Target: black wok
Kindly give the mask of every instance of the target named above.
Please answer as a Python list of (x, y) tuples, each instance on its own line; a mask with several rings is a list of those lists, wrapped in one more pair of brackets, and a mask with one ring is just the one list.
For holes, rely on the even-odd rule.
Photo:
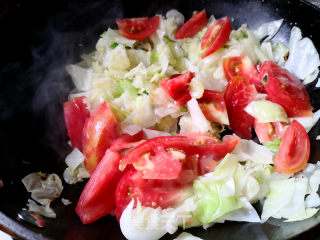
[[(22, 178), (30, 172), (41, 171), (50, 173), (55, 172), (61, 176), (65, 167), (64, 158), (70, 151), (63, 118), (62, 105), (73, 86), (64, 69), (65, 64), (74, 63), (80, 60), (80, 54), (92, 51), (100, 33), (109, 27), (115, 27), (115, 18), (146, 16), (151, 16), (157, 13), (165, 14), (168, 9), (177, 8), (189, 18), (193, 11), (205, 9), (219, 18), (226, 15), (235, 19), (232, 24), (234, 28), (239, 27), (243, 22), (254, 28), (263, 22), (284, 17), (285, 23), (277, 37), (287, 43), (291, 26), (297, 25), (302, 29), (304, 36), (310, 36), (320, 51), (320, 10), (303, 1), (293, 0), (284, 1), (280, 0), (227, 0), (207, 0), (195, 1), (189, 0), (109, 1), (95, 0), (91, 1), (75, 0), (70, 1), (58, 0), (43, 1), (33, 0), (0, 0), (0, 145), (1, 160), (0, 173), (4, 185), (0, 190), (0, 226), (14, 232), (23, 239), (124, 239), (115, 218), (108, 216), (92, 224), (83, 226), (74, 211), (75, 205), (85, 183), (70, 186), (65, 183), (62, 197), (72, 200), (72, 205), (64, 206), (59, 199), (52, 204), (57, 214), (57, 219), (46, 219), (47, 227), (40, 229), (16, 220), (17, 211), (24, 207), (29, 197), (21, 182)], [(200, 228), (191, 229), (190, 232), (204, 239), (284, 239), (294, 237), (304, 239), (316, 239), (320, 233), (320, 217), (318, 213), (317, 217), (296, 223), (282, 223), (276, 220), (266, 224), (234, 223), (217, 224), (206, 231)], [(319, 133), (319, 123), (311, 132), (311, 161), (314, 162), (320, 159), (320, 144), (314, 140)], [(312, 98), (312, 103), (316, 111), (320, 106), (320, 89), (315, 89), (314, 84), (310, 84), (307, 88)], [(166, 235), (164, 239), (173, 239), (173, 236)]]

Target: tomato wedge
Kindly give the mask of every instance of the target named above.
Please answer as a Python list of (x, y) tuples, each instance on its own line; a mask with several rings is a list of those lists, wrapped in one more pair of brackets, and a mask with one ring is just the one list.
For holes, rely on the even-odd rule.
[(64, 103), (63, 107), (64, 111), (64, 117), (67, 130), (68, 134), (69, 137), (73, 148), (77, 148), (81, 151), (82, 151), (83, 131), (84, 125), (87, 118), (89, 118), (90, 114), (89, 109), (88, 111), (87, 106), (84, 102), (85, 97), (79, 97)]
[(201, 58), (204, 58), (210, 55), (216, 51), (220, 48), (228, 41), (232, 28), (229, 20), (227, 16), (218, 20), (211, 24), (206, 32), (203, 37), (201, 43), (201, 50), (207, 49), (202, 53)]
[(218, 160), (222, 159), (226, 154), (233, 151), (233, 150), (240, 140), (237, 136), (225, 136), (222, 142), (219, 142), (214, 138), (204, 134), (193, 134), (192, 135), (188, 134), (186, 135), (158, 137), (148, 140), (131, 150), (122, 159), (119, 166), (120, 170), (125, 169), (128, 164), (132, 164), (136, 170), (143, 172), (143, 177), (147, 179), (177, 179), (183, 168), (183, 164), (187, 162), (187, 156), (196, 154), (199, 156), (209, 156), (213, 159)]
[(259, 73), (254, 65), (248, 56), (243, 56), (245, 57), (235, 57), (227, 58), (223, 60), (223, 67), (225, 75), (228, 81), (231, 81), (232, 78), (236, 76), (241, 76), (246, 79), (251, 83), (255, 85), (256, 88), (259, 93), (265, 93), (265, 89), (259, 77)]
[(148, 17), (137, 18), (121, 19), (117, 18), (116, 21), (118, 27), (122, 36), (128, 39), (137, 40), (141, 40), (149, 37), (150, 36), (158, 29), (160, 21), (160, 17), (158, 16), (153, 16), (155, 17), (147, 18)]
[(206, 12), (207, 11), (203, 10), (200, 12), (195, 14), (177, 31), (175, 35), (175, 39), (180, 39), (193, 37), (195, 35), (207, 24), (207, 19)]
[(90, 223), (104, 216), (109, 213), (112, 213), (115, 208), (115, 193), (117, 185), (121, 178), (124, 174), (124, 172), (119, 171), (118, 167), (121, 156), (119, 153), (107, 150), (103, 158), (92, 175), (90, 179), (86, 185), (81, 195), (76, 208), (76, 211), (81, 220), (85, 224)]
[(237, 76), (239, 71), (238, 67), (242, 64), (242, 57), (238, 56), (234, 57), (232, 57), (223, 59), (223, 68), (225, 76), (229, 82), (230, 81), (231, 81), (233, 77)]
[(238, 135), (243, 138), (250, 139), (252, 138), (252, 134), (251, 129), (253, 124), (254, 118), (245, 111), (244, 109), (251, 101), (255, 99), (256, 91), (255, 87), (242, 77), (240, 76), (236, 76), (230, 81), (228, 83), (224, 96), (230, 124), (230, 128)]
[(120, 127), (116, 119), (109, 106), (106, 102), (102, 102), (98, 107), (92, 114), (85, 124), (83, 132), (83, 153), (85, 157), (85, 166), (91, 175), (94, 170), (104, 155), (106, 150), (110, 147), (113, 141), (119, 137), (119, 131)]
[(161, 80), (160, 85), (166, 92), (166, 93), (174, 99), (177, 105), (182, 105), (184, 104), (191, 99), (191, 96), (189, 92), (189, 84), (194, 77), (195, 75), (194, 73), (189, 71), (190, 72), (188, 72), (184, 74), (177, 74), (173, 75), (168, 78), (165, 78)]
[(148, 180), (142, 178), (142, 173), (134, 169), (130, 169), (121, 179), (117, 187), (115, 196), (116, 200), (116, 214), (118, 221), (120, 218), (122, 213), (126, 207), (132, 199), (139, 200), (142, 205), (148, 207), (156, 208), (160, 206), (163, 209), (170, 207), (182, 201), (187, 197), (186, 190), (192, 186), (191, 184), (181, 184), (175, 180)]
[(278, 104), (282, 106), (285, 110), (289, 118), (290, 117), (307, 117), (312, 116), (312, 108), (308, 94), (305, 87), (299, 79), (285, 69), (270, 61), (265, 61), (262, 66), (260, 73), (260, 79), (265, 85), (266, 92), (269, 100)]
[(310, 154), (310, 141), (307, 133), (305, 129), (298, 121), (294, 120), (289, 126), (285, 132), (281, 141), (279, 149), (274, 161), (275, 171), (286, 174), (292, 174), (297, 172), (303, 169), (306, 165), (308, 161)]
[(229, 124), (227, 112), (225, 103), (224, 98), (224, 94), (221, 92), (210, 90), (205, 89), (202, 98), (198, 100), (200, 108), (207, 119), (212, 122), (217, 122), (223, 124)]
[(283, 122), (262, 123), (259, 123), (256, 118), (254, 121), (254, 129), (258, 138), (261, 144), (262, 143), (269, 141), (273, 141), (276, 139), (281, 139), (286, 129), (287, 124)]

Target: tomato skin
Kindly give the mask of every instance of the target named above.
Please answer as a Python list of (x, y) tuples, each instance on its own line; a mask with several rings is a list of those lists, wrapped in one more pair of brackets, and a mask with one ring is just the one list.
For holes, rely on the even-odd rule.
[(277, 154), (274, 161), (275, 171), (281, 173), (288, 174), (292, 174), (297, 172), (303, 169), (306, 165), (308, 161), (310, 154), (310, 141), (307, 133), (304, 128), (297, 120), (293, 120), (287, 129), (284, 134)]
[(83, 153), (85, 157), (85, 166), (89, 173), (92, 174), (94, 170), (104, 155), (106, 150), (110, 147), (113, 141), (119, 137), (119, 133), (120, 127), (116, 119), (109, 106), (106, 102), (102, 102), (87, 120), (84, 127), (83, 136)]
[(63, 104), (64, 116), (66, 126), (68, 134), (69, 137), (73, 148), (78, 148), (82, 152), (83, 130), (86, 119), (88, 119), (90, 115), (90, 113), (88, 109), (86, 104), (84, 102), (85, 97), (79, 97), (74, 99), (73, 99)]
[(225, 75), (228, 81), (231, 81), (233, 77), (237, 76), (241, 76), (247, 80), (251, 83), (255, 85), (256, 88), (259, 93), (265, 93), (265, 89), (261, 81), (260, 80), (259, 73), (257, 69), (252, 62), (248, 56), (243, 56), (245, 57), (235, 57), (227, 58), (223, 60), (223, 67)]
[(252, 139), (252, 134), (251, 129), (253, 124), (254, 118), (247, 113), (244, 109), (251, 101), (255, 99), (256, 94), (256, 90), (254, 86), (240, 76), (235, 76), (228, 84), (226, 90), (224, 94), (224, 97), (226, 104), (230, 125), (230, 128), (238, 135), (243, 138), (248, 139)]
[(207, 23), (207, 18), (205, 9), (200, 12), (195, 14), (178, 30), (175, 35), (175, 39), (180, 39), (193, 37), (195, 35), (204, 27), (205, 27)]
[(206, 49), (201, 56), (201, 58), (204, 58), (210, 55), (216, 51), (220, 48), (228, 41), (232, 28), (229, 20), (228, 17), (224, 17), (211, 24), (206, 32), (203, 37), (201, 43), (201, 50), (202, 50)]
[(160, 18), (159, 16), (155, 16), (150, 18), (145, 17), (139, 18), (135, 18), (121, 19), (117, 18), (116, 21), (118, 27), (122, 36), (128, 39), (137, 40), (141, 40), (147, 38), (153, 34), (158, 28), (160, 23)]
[(224, 94), (221, 92), (210, 90), (205, 89), (202, 98), (198, 100), (199, 104), (199, 106), (207, 119), (208, 120), (212, 122), (218, 122), (222, 124), (227, 124), (222, 120), (227, 119), (227, 112), (225, 103), (224, 98)]
[(168, 78), (165, 78), (161, 80), (160, 85), (166, 92), (166, 93), (174, 99), (177, 105), (182, 105), (184, 104), (191, 99), (191, 96), (189, 92), (189, 84), (194, 77), (195, 75), (194, 73), (189, 71), (190, 72), (188, 72), (184, 74), (177, 74), (173, 75)]
[(107, 150), (103, 158), (100, 162), (83, 190), (77, 205), (76, 211), (81, 220), (85, 224), (90, 223), (106, 215), (107, 214), (112, 213), (115, 208), (115, 193), (117, 185), (121, 178), (124, 174), (124, 172), (119, 171), (118, 167), (121, 156), (119, 153)]
[(262, 82), (265, 82), (265, 88), (268, 95), (268, 100), (269, 100), (282, 106), (285, 110), (289, 118), (290, 117), (307, 117), (312, 116), (312, 108), (308, 94), (304, 86), (298, 78), (285, 69), (270, 61), (265, 61), (262, 66), (260, 73), (260, 78)]

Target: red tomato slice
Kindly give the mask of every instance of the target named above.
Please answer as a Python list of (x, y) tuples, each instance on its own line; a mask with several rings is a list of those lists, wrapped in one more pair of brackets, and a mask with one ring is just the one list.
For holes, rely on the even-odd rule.
[(155, 16), (151, 18), (144, 17), (140, 18), (121, 19), (117, 18), (116, 21), (118, 27), (122, 36), (128, 39), (137, 40), (141, 40), (149, 37), (150, 36), (158, 29), (160, 21), (160, 17), (159, 16)]
[(268, 94), (268, 100), (269, 100), (282, 106), (285, 110), (289, 118), (290, 117), (307, 117), (312, 116), (312, 108), (308, 94), (304, 86), (298, 78), (285, 69), (270, 61), (265, 61), (261, 68), (260, 77), (261, 81), (265, 84), (266, 93)]
[(136, 169), (143, 172), (144, 178), (159, 179), (157, 178), (166, 179), (176, 179), (181, 171), (182, 167), (181, 159), (177, 156), (171, 153), (169, 148), (173, 149), (177, 149), (181, 150), (186, 148), (188, 144), (188, 138), (181, 136), (170, 136), (166, 137), (158, 137), (150, 139), (141, 144), (130, 151), (127, 154), (122, 160), (119, 166), (121, 170), (126, 168), (127, 164), (133, 164)]
[(124, 172), (119, 171), (118, 167), (121, 156), (119, 153), (107, 150), (103, 158), (98, 165), (84, 189), (77, 204), (76, 211), (82, 222), (85, 224), (92, 222), (108, 214), (113, 212), (115, 208), (115, 193), (117, 185), (121, 178), (124, 174)]
[(153, 138), (146, 141), (128, 152), (126, 156), (124, 156), (119, 165), (120, 169), (125, 169), (128, 164), (132, 164), (136, 170), (143, 172), (143, 177), (150, 179), (177, 179), (183, 167), (183, 164), (186, 163), (186, 156), (197, 154), (200, 156), (207, 155), (216, 160), (222, 159), (226, 154), (233, 151), (233, 150), (240, 140), (237, 136), (225, 136), (222, 142), (219, 142), (211, 136), (204, 134), (197, 134), (193, 133), (192, 135), (188, 134), (184, 136), (170, 136)]
[(242, 57), (238, 56), (236, 57), (232, 57), (223, 59), (223, 68), (225, 76), (229, 82), (230, 81), (231, 81), (233, 77), (239, 75), (239, 71), (238, 67), (241, 65), (242, 61)]
[(251, 101), (255, 99), (256, 94), (256, 90), (254, 86), (240, 76), (235, 76), (232, 80), (228, 82), (227, 88), (224, 94), (224, 97), (226, 104), (230, 125), (230, 128), (238, 135), (243, 138), (247, 139), (251, 139), (252, 137), (251, 129), (253, 124), (254, 118), (247, 113), (244, 109)]
[(119, 130), (120, 128), (118, 123), (108, 104), (106, 102), (102, 102), (98, 107), (92, 114), (85, 124), (83, 134), (83, 153), (85, 157), (85, 165), (90, 174), (92, 174), (94, 170), (104, 155), (106, 150), (110, 147), (113, 141), (119, 137)]
[(209, 90), (204, 90), (204, 92), (202, 98), (198, 100), (199, 104), (199, 106), (207, 119), (212, 122), (218, 122), (222, 124), (224, 124), (223, 119), (227, 119), (227, 112), (225, 103), (224, 98), (224, 94), (221, 92)]
[(68, 134), (69, 137), (73, 148), (78, 148), (81, 152), (82, 150), (83, 132), (84, 125), (87, 118), (89, 118), (90, 114), (89, 110), (87, 109), (87, 105), (82, 101), (86, 98), (84, 97), (79, 97), (64, 103), (63, 107), (64, 109), (64, 117), (67, 130)]
[(184, 200), (185, 196), (184, 197), (185, 189), (193, 185), (181, 185), (178, 181), (174, 180), (148, 180), (142, 178), (142, 173), (132, 168), (122, 177), (117, 187), (115, 196), (116, 200), (116, 214), (118, 221), (120, 218), (122, 213), (126, 207), (132, 199), (139, 200), (143, 206), (149, 207), (156, 208), (160, 206), (163, 209), (173, 206), (178, 203)]
[(169, 95), (175, 100), (177, 105), (182, 105), (184, 104), (191, 99), (191, 96), (189, 92), (189, 84), (194, 77), (194, 73), (189, 71), (190, 72), (188, 72), (184, 74), (179, 74), (173, 75), (168, 78), (162, 79), (160, 83), (160, 85), (166, 92)]
[(255, 85), (256, 88), (259, 93), (265, 93), (265, 89), (259, 77), (259, 73), (254, 65), (248, 56), (243, 56), (245, 57), (235, 57), (227, 58), (223, 60), (223, 67), (226, 78), (227, 78), (230, 82), (233, 77), (237, 76), (241, 76), (246, 79), (251, 83)]
[(136, 134), (131, 136), (132, 135), (125, 134), (121, 136), (113, 142), (110, 148), (110, 150), (115, 151), (121, 151), (123, 150), (132, 148), (137, 146), (143, 142), (144, 135), (143, 131), (141, 131)]
[(193, 37), (195, 35), (207, 24), (207, 19), (206, 12), (207, 11), (203, 10), (200, 12), (195, 14), (177, 31), (175, 35), (175, 39), (180, 39)]
[(195, 141), (189, 147), (186, 151), (189, 154), (197, 154), (201, 157), (202, 156), (209, 156), (213, 159), (215, 160), (219, 160), (225, 157), (227, 153), (228, 153), (232, 152), (240, 140), (240, 138), (234, 135), (227, 135), (225, 136), (224, 136), (221, 142), (216, 142), (208, 141), (204, 143), (202, 143)]
[(254, 129), (258, 138), (261, 144), (262, 143), (269, 141), (273, 141), (278, 138), (279, 139), (281, 139), (286, 129), (286, 123), (282, 122), (263, 123), (259, 123), (256, 118), (254, 121)]
[(204, 58), (210, 55), (216, 51), (220, 48), (228, 41), (232, 28), (229, 20), (227, 16), (218, 20), (211, 24), (206, 32), (203, 37), (201, 43), (201, 50), (202, 50), (206, 49), (201, 56), (201, 58)]
[(303, 169), (306, 165), (308, 161), (310, 154), (310, 143), (308, 135), (306, 131), (302, 125), (298, 121), (294, 120), (289, 126), (285, 132), (281, 141), (279, 149), (274, 161), (275, 171), (286, 174), (292, 174), (297, 172)]

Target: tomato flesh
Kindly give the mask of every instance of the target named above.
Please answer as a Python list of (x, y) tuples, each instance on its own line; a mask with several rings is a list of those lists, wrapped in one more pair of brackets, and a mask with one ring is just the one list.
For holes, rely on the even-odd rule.
[(92, 174), (94, 170), (104, 155), (106, 150), (110, 147), (113, 141), (119, 137), (119, 133), (120, 127), (116, 119), (109, 106), (106, 102), (102, 102), (98, 107), (87, 120), (84, 127), (83, 136), (83, 153), (85, 157), (85, 166), (89, 173)]
[(119, 171), (118, 167), (121, 156), (119, 153), (107, 150), (103, 158), (98, 165), (84, 189), (77, 204), (76, 211), (81, 220), (85, 224), (90, 223), (108, 214), (113, 212), (115, 208), (115, 193), (117, 185), (121, 178), (124, 174), (124, 172)]
[(201, 43), (201, 50), (207, 49), (202, 53), (201, 58), (204, 58), (210, 55), (216, 51), (220, 48), (228, 41), (232, 28), (229, 20), (228, 17), (224, 17), (211, 24), (206, 32), (203, 37)]
[(69, 137), (73, 148), (77, 148), (81, 151), (82, 151), (83, 139), (83, 130), (85, 122), (89, 117), (90, 113), (88, 109), (86, 104), (84, 102), (85, 97), (79, 97), (64, 103), (63, 107), (64, 111), (64, 117), (67, 130), (68, 134)]
[(257, 69), (252, 62), (248, 56), (243, 56), (245, 57), (235, 57), (227, 58), (223, 60), (223, 67), (225, 75), (228, 81), (231, 81), (232, 78), (236, 76), (241, 76), (245, 79), (249, 81), (250, 83), (254, 84), (256, 88), (259, 93), (265, 93), (265, 89), (259, 77), (259, 73)]
[(184, 200), (184, 193), (186, 188), (192, 186), (189, 184), (184, 185), (175, 180), (151, 180), (142, 178), (142, 173), (132, 168), (122, 177), (117, 186), (115, 197), (116, 199), (116, 214), (118, 221), (120, 218), (122, 213), (132, 199), (139, 200), (142, 206), (156, 208), (160, 206), (163, 209), (170, 207)]
[(275, 171), (286, 174), (292, 174), (297, 172), (303, 169), (306, 165), (308, 161), (310, 154), (310, 141), (307, 133), (304, 128), (298, 121), (294, 120), (289, 126), (285, 132), (281, 141), (279, 149), (274, 161)]
[(218, 160), (222, 159), (226, 154), (233, 151), (233, 150), (240, 140), (237, 136), (225, 136), (222, 142), (219, 142), (215, 139), (207, 135), (201, 134), (195, 134), (191, 135), (189, 134), (185, 136), (173, 136), (159, 137), (148, 140), (128, 152), (123, 158), (120, 163), (120, 169), (125, 169), (128, 164), (132, 164), (136, 170), (143, 172), (143, 177), (150, 179), (177, 179), (183, 167), (182, 166), (185, 161), (186, 156), (197, 154), (200, 156), (209, 156), (213, 159)]
[(175, 35), (175, 39), (180, 39), (193, 37), (195, 35), (207, 24), (207, 20), (206, 11), (204, 10), (194, 15), (179, 29)]
[(179, 74), (173, 75), (168, 78), (161, 80), (160, 85), (166, 92), (166, 93), (174, 99), (177, 105), (182, 105), (184, 104), (191, 99), (191, 96), (189, 92), (189, 84), (194, 77), (194, 73), (189, 71), (190, 72), (188, 72), (184, 74)]
[(224, 99), (224, 94), (221, 92), (210, 90), (205, 89), (202, 98), (198, 100), (200, 108), (207, 119), (208, 120), (212, 122), (217, 122), (222, 124), (226, 124), (224, 120), (228, 118), (227, 113), (226, 107)]
[(224, 96), (230, 124), (230, 128), (238, 135), (243, 138), (248, 139), (252, 139), (252, 134), (251, 129), (253, 124), (254, 118), (245, 111), (244, 109), (251, 101), (255, 99), (256, 94), (256, 90), (254, 86), (240, 76), (236, 76), (230, 81), (228, 83)]
[(289, 118), (290, 117), (308, 117), (312, 116), (312, 108), (308, 94), (305, 87), (299, 79), (285, 69), (270, 61), (265, 61), (262, 66), (260, 73), (260, 78), (263, 83), (264, 81), (266, 91), (269, 100), (282, 106), (285, 110)]
[(286, 123), (282, 122), (259, 123), (256, 118), (254, 121), (254, 129), (258, 138), (260, 142), (260, 143), (264, 143), (268, 141), (273, 141), (276, 139), (281, 139), (286, 129)]
[(141, 40), (149, 37), (150, 36), (158, 29), (160, 21), (160, 17), (158, 16), (153, 16), (155, 17), (147, 18), (148, 17), (137, 18), (121, 19), (117, 18), (116, 21), (118, 27), (122, 36), (128, 39), (137, 40)]

